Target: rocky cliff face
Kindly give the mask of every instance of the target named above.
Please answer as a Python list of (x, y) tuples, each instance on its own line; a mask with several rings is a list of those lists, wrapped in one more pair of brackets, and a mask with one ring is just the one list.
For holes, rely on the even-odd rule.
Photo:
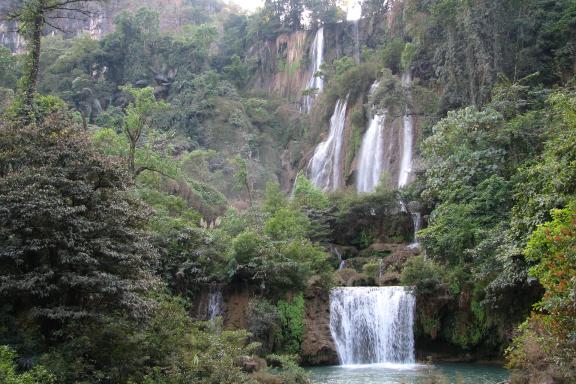
[(302, 346), (302, 355), (303, 363), (309, 365), (337, 365), (339, 361), (335, 345), (330, 330), (330, 307), (329, 292), (318, 287), (312, 286), (305, 291), (305, 327), (304, 340)]
[(257, 62), (257, 72), (252, 86), (255, 90), (266, 93), (296, 100), (300, 97), (304, 89), (311, 74), (309, 70), (309, 52), (312, 37), (307, 31), (298, 31), (288, 34), (281, 34), (275, 40), (267, 41), (262, 45), (251, 49), (249, 56)]
[[(103, 2), (95, 2), (86, 5), (87, 15), (81, 14), (77, 12), (65, 11), (58, 13), (52, 22), (58, 29), (47, 27), (44, 33), (45, 35), (58, 34), (64, 34), (67, 38), (84, 33), (89, 33), (95, 40), (114, 30), (114, 19), (121, 11), (136, 11), (143, 7), (148, 7), (159, 12), (160, 27), (161, 31), (175, 31), (185, 22), (184, 18), (186, 14), (184, 0), (111, 0)], [(9, 4), (0, 4), (0, 43), (18, 54), (24, 50), (24, 41), (17, 32), (18, 27), (15, 22), (5, 20), (6, 14), (17, 6), (18, 1), (13, 1)], [(216, 12), (216, 9), (206, 9), (206, 12)]]

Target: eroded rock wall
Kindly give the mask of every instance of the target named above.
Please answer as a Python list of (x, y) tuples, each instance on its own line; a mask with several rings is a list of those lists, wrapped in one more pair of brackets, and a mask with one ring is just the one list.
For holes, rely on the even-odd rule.
[(303, 364), (310, 365), (335, 365), (339, 362), (336, 348), (330, 330), (330, 305), (329, 294), (326, 290), (313, 286), (307, 289), (304, 294), (305, 302), (305, 323), (304, 340), (302, 346), (302, 356)]

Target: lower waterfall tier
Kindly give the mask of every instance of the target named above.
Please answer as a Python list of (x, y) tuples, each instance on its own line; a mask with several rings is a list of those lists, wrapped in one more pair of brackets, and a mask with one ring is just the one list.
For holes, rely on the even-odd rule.
[(415, 298), (405, 287), (347, 287), (333, 289), (330, 296), (330, 327), (341, 364), (345, 365), (366, 364), (396, 363), (405, 364), (414, 363), (414, 337), (413, 330)]

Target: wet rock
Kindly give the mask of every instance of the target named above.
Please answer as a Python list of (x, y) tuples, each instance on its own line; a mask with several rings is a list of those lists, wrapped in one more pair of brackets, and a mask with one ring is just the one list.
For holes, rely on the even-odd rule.
[(305, 301), (305, 323), (304, 340), (302, 346), (302, 362), (306, 365), (333, 365), (338, 364), (338, 357), (336, 349), (330, 330), (330, 311), (329, 292), (317, 286), (311, 286), (306, 290), (304, 295)]

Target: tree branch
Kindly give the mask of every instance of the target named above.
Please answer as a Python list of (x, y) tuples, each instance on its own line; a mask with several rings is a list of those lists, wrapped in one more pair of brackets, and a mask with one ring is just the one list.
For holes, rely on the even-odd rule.
[(136, 177), (140, 174), (145, 171), (150, 171), (155, 172), (172, 180), (177, 181), (179, 181), (174, 177), (169, 175), (161, 171), (149, 166), (141, 166), (136, 169), (134, 173), (134, 177)]

